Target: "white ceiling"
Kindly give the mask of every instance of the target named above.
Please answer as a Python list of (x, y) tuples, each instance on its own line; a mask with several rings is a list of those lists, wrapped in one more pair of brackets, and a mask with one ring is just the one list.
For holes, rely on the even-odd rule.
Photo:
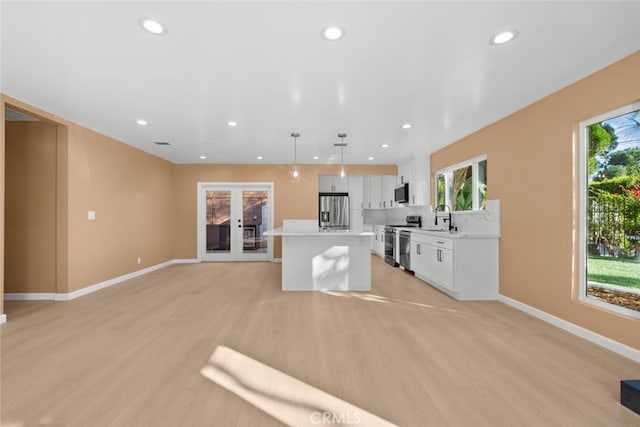
[[(176, 163), (293, 163), (292, 131), (299, 131), (298, 163), (326, 163), (340, 161), (337, 133), (347, 132), (344, 163), (399, 163), (415, 154), (428, 154), (640, 49), (640, 1), (533, 2), (337, 1), (246, 2), (92, 1), (4, 1), (0, 3), (2, 29), (0, 90), (6, 94)], [(158, 37), (142, 31), (137, 22), (140, 17), (153, 17), (168, 26), (168, 35)], [(506, 28), (518, 29), (520, 36), (508, 45), (491, 46), (488, 37)], [(345, 28), (346, 36), (339, 42), (329, 42), (319, 36), (323, 28), (332, 24)], [(152, 141), (170, 141), (173, 146), (161, 148)], [(148, 127), (135, 124), (140, 117), (148, 121)], [(230, 119), (240, 123), (235, 129), (226, 125)], [(400, 128), (405, 121), (415, 125), (410, 130)]]

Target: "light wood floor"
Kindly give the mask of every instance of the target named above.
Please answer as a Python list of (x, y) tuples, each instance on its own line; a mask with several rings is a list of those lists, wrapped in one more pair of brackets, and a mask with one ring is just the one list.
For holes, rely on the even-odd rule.
[(373, 256), (373, 291), (338, 295), (319, 293), (284, 293), (280, 291), (280, 265), (267, 263), (209, 263), (172, 266), (72, 301), (64, 302), (5, 302), (8, 323), (1, 326), (1, 420), (3, 426), (47, 425), (68, 426), (265, 426), (282, 424), (200, 373), (217, 347), (224, 346), (396, 424), (402, 426), (639, 426), (640, 417), (619, 404), (619, 380), (640, 377), (640, 365), (497, 302), (457, 302), (411, 276)]

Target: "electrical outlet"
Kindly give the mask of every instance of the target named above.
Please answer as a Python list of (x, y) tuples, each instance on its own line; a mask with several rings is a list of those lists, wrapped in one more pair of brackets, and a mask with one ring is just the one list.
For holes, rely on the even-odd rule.
[(137, 264), (141, 264), (141, 257), (138, 257), (137, 260)]

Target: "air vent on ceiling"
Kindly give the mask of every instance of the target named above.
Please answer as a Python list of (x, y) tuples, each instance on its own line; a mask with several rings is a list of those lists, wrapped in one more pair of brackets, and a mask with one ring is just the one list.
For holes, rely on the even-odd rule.
[(153, 141), (154, 144), (160, 146), (170, 146), (171, 144), (171, 143), (164, 141)]

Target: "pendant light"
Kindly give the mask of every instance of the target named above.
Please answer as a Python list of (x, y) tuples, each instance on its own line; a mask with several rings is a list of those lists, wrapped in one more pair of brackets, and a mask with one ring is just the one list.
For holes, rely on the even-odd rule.
[(290, 136), (294, 138), (294, 165), (292, 168), (291, 172), (294, 183), (295, 182), (299, 181), (300, 177), (300, 174), (299, 169), (297, 163), (297, 138), (301, 136), (298, 132), (294, 132), (290, 134), (292, 135)]
[(338, 136), (341, 140), (342, 141), (339, 143), (335, 143), (334, 146), (339, 146), (341, 149), (341, 165), (339, 174), (342, 180), (343, 178), (343, 181), (346, 177), (346, 171), (344, 165), (343, 151), (345, 146), (347, 146), (347, 144), (343, 142), (344, 138), (348, 135), (345, 133), (338, 133), (337, 137)]

